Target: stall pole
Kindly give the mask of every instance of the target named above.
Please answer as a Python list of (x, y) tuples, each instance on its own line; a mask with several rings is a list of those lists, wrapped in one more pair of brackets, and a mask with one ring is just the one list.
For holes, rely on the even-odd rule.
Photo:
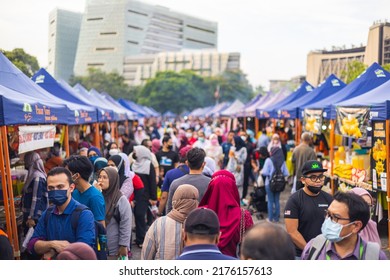
[(247, 120), (245, 115), (244, 117), (243, 120), (243, 126), (245, 132), (246, 130), (247, 124)]
[(276, 118), (272, 119), (273, 127), (273, 133), (277, 132), (276, 131), (276, 119), (274, 119)]
[(94, 146), (98, 148), (99, 150), (100, 148), (100, 138), (99, 123), (95, 123), (93, 124), (94, 126)]
[(330, 183), (331, 181), (331, 192), (333, 196), (335, 192), (334, 179), (333, 181), (334, 169), (334, 153), (335, 135), (335, 120), (330, 120), (330, 127), (331, 125), (330, 134), (330, 163), (331, 167), (330, 172), (331, 178)]
[(389, 167), (390, 157), (389, 149), (390, 133), (390, 120), (386, 120), (386, 145), (387, 149), (386, 156), (386, 161), (387, 165), (386, 172), (386, 185), (387, 193), (386, 197), (388, 212), (388, 248), (390, 251), (390, 218), (389, 220), (390, 214), (390, 183), (389, 185), (390, 177), (390, 171)]
[(259, 130), (259, 119), (256, 117), (254, 117), (255, 125), (255, 138), (257, 141), (257, 137)]
[(6, 167), (8, 194), (9, 194), (10, 202), (11, 223), (13, 232), (14, 240), (13, 238), (14, 244), (14, 255), (18, 260), (20, 257), (20, 252), (19, 247), (18, 236), (16, 220), (15, 209), (13, 193), (12, 184), (11, 171), (9, 154), (8, 143), (7, 130), (6, 126), (2, 126), (1, 128), (4, 153), (5, 157), (5, 163)]
[(69, 157), (70, 156), (69, 143), (69, 132), (68, 125), (64, 125), (64, 131), (65, 129), (64, 136), (64, 148), (66, 153), (66, 157)]
[(298, 125), (298, 121), (299, 120), (295, 119), (295, 146), (299, 145), (298, 144), (299, 137), (298, 134), (299, 136)]
[[(5, 168), (5, 164), (4, 160), (7, 155), (5, 155), (3, 147), (3, 143), (4, 142), (0, 141), (0, 164), (1, 180), (3, 196), (4, 206), (6, 221), (6, 225), (9, 241), (10, 239), (11, 244), (13, 244), (13, 238), (14, 240), (12, 229), (10, 214), (9, 198), (7, 186), (6, 173)], [(2, 135), (2, 130), (0, 130), (0, 137), (2, 138), (7, 137)]]
[(110, 124), (111, 132), (111, 136), (112, 142), (116, 142), (115, 133), (115, 126), (114, 122), (111, 122)]
[(126, 118), (125, 123), (125, 132), (128, 136), (129, 134), (129, 122)]

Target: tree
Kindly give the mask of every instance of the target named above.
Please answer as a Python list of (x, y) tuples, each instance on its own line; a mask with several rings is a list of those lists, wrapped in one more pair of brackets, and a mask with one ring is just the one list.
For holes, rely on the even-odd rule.
[(216, 82), (219, 84), (220, 90), (220, 95), (221, 101), (234, 101), (236, 98), (243, 102), (247, 102), (252, 98), (254, 94), (252, 86), (249, 83), (245, 74), (240, 70), (235, 71), (225, 71), (219, 76), (215, 78)]
[(24, 51), (24, 49), (20, 48), (16, 48), (11, 51), (0, 50), (18, 69), (19, 69), (26, 75), (29, 77), (33, 77), (31, 76), (40, 69), (37, 59)]
[(341, 73), (341, 80), (348, 84), (357, 78), (367, 67), (363, 62), (357, 61), (351, 61), (353, 62), (349, 62), (347, 66), (347, 70), (343, 70)]
[(387, 71), (390, 72), (390, 64), (385, 64), (381, 66)]
[(70, 79), (70, 84), (73, 85), (79, 83), (88, 89), (94, 89), (100, 92), (105, 92), (109, 94), (115, 98), (122, 98), (134, 100), (134, 95), (137, 89), (133, 89), (128, 86), (124, 81), (124, 77), (115, 72), (106, 73), (99, 69), (93, 68), (88, 68), (88, 76), (72, 76)]

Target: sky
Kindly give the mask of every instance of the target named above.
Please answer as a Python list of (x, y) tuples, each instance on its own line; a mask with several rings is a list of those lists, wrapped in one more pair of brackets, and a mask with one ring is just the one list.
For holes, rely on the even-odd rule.
[[(349, 48), (355, 46), (366, 45), (369, 28), (374, 21), (390, 19), (390, 0), (329, 0), (325, 1), (313, 0), (147, 0), (146, 3), (162, 5), (171, 9), (218, 23), (218, 52), (239, 52), (241, 56), (241, 68), (246, 75), (252, 86), (256, 87), (260, 85), (268, 89), (269, 80), (286, 80), (299, 75), (306, 75), (306, 59), (309, 51), (324, 49), (330, 50), (334, 46)], [(57, 7), (83, 13), (85, 5), (85, 0), (11, 0), (0, 9), (0, 49), (11, 50), (15, 48), (22, 48), (28, 53), (37, 57), (41, 67), (46, 67), (48, 62), (48, 18), (50, 11)]]

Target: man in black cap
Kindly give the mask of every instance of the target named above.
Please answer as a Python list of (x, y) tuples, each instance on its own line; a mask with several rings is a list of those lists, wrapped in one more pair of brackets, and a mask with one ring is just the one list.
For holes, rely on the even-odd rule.
[(220, 225), (218, 217), (213, 210), (205, 208), (196, 208), (187, 217), (186, 221), (185, 221), (183, 237), (185, 246), (182, 254), (176, 259), (181, 260), (235, 260), (235, 258), (229, 256), (223, 255), (217, 246), (220, 236)]
[(315, 160), (310, 160), (305, 163), (302, 168), (302, 175), (300, 179), (304, 187), (291, 195), (286, 204), (284, 215), (286, 228), (292, 239), (296, 248), (296, 258), (300, 258), (302, 252), (307, 242), (321, 233), (321, 228), (325, 215), (325, 211), (333, 200), (331, 195), (321, 190), (323, 186), (325, 178), (324, 172), (328, 170), (323, 168), (322, 163)]

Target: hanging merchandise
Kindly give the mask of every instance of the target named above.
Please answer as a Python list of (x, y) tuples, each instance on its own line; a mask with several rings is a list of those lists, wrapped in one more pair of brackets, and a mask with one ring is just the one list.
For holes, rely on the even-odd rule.
[(374, 189), (378, 189), (386, 192), (386, 172), (388, 164), (386, 160), (387, 153), (386, 144), (387, 146), (386, 139), (386, 125), (385, 121), (372, 121), (373, 132), (372, 139), (373, 145), (371, 153), (371, 167), (373, 186)]
[(313, 133), (314, 134), (321, 134), (322, 122), (322, 118), (323, 110), (321, 109), (305, 109), (304, 112), (303, 127), (304, 131)]
[(336, 125), (336, 133), (347, 137), (358, 138), (367, 138), (367, 127), (369, 123), (369, 115), (370, 111), (368, 107), (361, 107), (357, 108), (353, 107), (337, 107), (336, 112), (337, 110)]

